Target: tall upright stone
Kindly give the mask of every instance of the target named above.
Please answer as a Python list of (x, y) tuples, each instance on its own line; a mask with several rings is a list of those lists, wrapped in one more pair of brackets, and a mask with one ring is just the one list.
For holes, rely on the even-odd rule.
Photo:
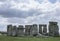
[(31, 29), (32, 33), (30, 33), (34, 36), (38, 35), (38, 28), (37, 24), (33, 24), (32, 29), (31, 27), (32, 31)]
[(18, 29), (17, 33), (18, 31), (17, 36), (24, 36), (24, 26), (23, 25), (19, 25), (17, 29)]
[(12, 25), (7, 25), (7, 35), (10, 36), (12, 35)]
[(12, 36), (17, 36), (17, 28), (18, 27), (14, 26), (12, 28)]
[(46, 34), (47, 32), (47, 25), (45, 24), (39, 24), (39, 33), (42, 34)]
[(43, 25), (43, 34), (46, 34), (47, 32), (47, 25), (45, 25), (47, 24)]
[(39, 33), (42, 34), (42, 26), (43, 25), (39, 24)]
[(31, 35), (31, 31), (32, 25), (25, 25), (25, 34), (26, 36)]
[(59, 36), (59, 28), (57, 24), (59, 23), (56, 22), (49, 22), (49, 36)]
[(32, 31), (33, 25), (29, 25), (30, 29), (29, 28), (30, 36), (34, 36), (32, 34)]

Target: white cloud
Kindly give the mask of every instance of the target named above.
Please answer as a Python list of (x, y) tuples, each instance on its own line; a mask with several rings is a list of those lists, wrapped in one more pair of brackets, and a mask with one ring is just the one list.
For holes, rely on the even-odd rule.
[(7, 18), (4, 18), (0, 16), (0, 24), (9, 24), (7, 22)]
[[(39, 13), (41, 14), (39, 14), (37, 15), (37, 13), (34, 14), (35, 15), (29, 16), (25, 18), (16, 18), (15, 16), (14, 18), (8, 18), (8, 17), (7, 18), (4, 18), (4, 17), (0, 17), (1, 19), (0, 20), (1, 21), (0, 24), (4, 25), (4, 26), (8, 24), (15, 24), (15, 25), (18, 25), (18, 24), (24, 24), (25, 25), (25, 24), (33, 24), (36, 23), (36, 24), (40, 24), (40, 23), (48, 23), (50, 20), (59, 22), (60, 21), (60, 14), (59, 14), (60, 12), (59, 13), (57, 13), (59, 10), (57, 11), (57, 9), (60, 9), (60, 3), (58, 1), (57, 2), (53, 4), (51, 2), (48, 2), (48, 0), (45, 0), (42, 3), (40, 3), (34, 0), (27, 0), (26, 2), (25, 0), (18, 0), (18, 1), (17, 0), (8, 0), (4, 2), (0, 2), (0, 9), (2, 8), (2, 9), (5, 9), (8, 8), (8, 9), (14, 9), (14, 10), (17, 10), (20, 11), (21, 10), (21, 11), (27, 11), (28, 12), (29, 10), (31, 10), (31, 9), (39, 10), (40, 11)], [(57, 15), (59, 15), (58, 17)], [(5, 7), (7, 7), (5, 8)], [(5, 28), (4, 29), (5, 30)], [(17, 1), (17, 2), (16, 1)], [(19, 2), (18, 2), (19, 1)], [(4, 6), (5, 6), (5, 7)], [(33, 10), (32, 10), (33, 11)], [(41, 12), (41, 13), (40, 13)], [(19, 14), (20, 15), (20, 14)], [(24, 14), (25, 15), (25, 14)], [(60, 24), (60, 23), (59, 24)]]
[[(34, 0), (27, 0), (28, 1), (28, 3), (25, 2), (21, 2), (21, 1), (25, 1), (25, 0), (20, 0), (20, 1), (18, 0), (17, 1), (19, 1), (19, 2), (16, 2), (16, 0), (10, 0), (5, 2), (5, 3), (9, 5), (12, 5), (10, 6), (11, 9), (24, 10), (24, 11), (27, 11), (31, 9), (39, 9), (42, 10), (46, 12), (46, 11), (52, 11), (52, 10), (55, 10), (56, 8), (60, 7), (60, 3), (58, 1), (55, 4), (52, 4), (52, 3), (48, 2), (48, 0), (44, 0), (43, 3), (40, 4), (40, 3)], [(20, 2), (20, 3), (19, 2)]]
[(15, 1), (11, 1), (10, 4), (12, 5), (11, 8), (14, 9), (22, 10), (26, 11), (27, 10), (28, 11), (30, 9), (42, 9), (40, 10), (47, 12), (45, 11), (50, 11), (54, 10), (59, 7), (60, 7), (60, 3), (58, 2), (57, 2), (54, 4), (53, 4), (49, 2), (47, 1), (49, 0), (46, 0), (41, 4), (33, 0), (29, 0), (29, 3), (16, 3)]

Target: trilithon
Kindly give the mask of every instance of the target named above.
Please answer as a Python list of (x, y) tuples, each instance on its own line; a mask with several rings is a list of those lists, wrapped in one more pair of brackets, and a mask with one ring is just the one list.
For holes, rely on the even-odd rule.
[(59, 36), (59, 28), (57, 24), (59, 23), (56, 22), (49, 22), (49, 36)]

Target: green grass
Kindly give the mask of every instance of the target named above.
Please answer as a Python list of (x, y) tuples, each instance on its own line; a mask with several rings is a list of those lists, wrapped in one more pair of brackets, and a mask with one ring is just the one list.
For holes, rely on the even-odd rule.
[(50, 37), (46, 38), (42, 37), (36, 38), (38, 37), (16, 37), (4, 36), (0, 36), (0, 41), (60, 41), (60, 37)]

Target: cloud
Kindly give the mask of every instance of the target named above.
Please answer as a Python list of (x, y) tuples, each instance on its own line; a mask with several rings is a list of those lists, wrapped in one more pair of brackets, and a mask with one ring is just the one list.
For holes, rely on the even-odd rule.
[(23, 11), (19, 10), (21, 11), (12, 9), (8, 9), (6, 10), (0, 10), (0, 15), (7, 18), (17, 17), (20, 18), (25, 18), (30, 16), (42, 14), (42, 12), (36, 9), (31, 9), (28, 11)]
[[(48, 0), (46, 4), (44, 0), (44, 3), (41, 4), (33, 0), (33, 1), (32, 0), (29, 0), (29, 4), (23, 2), (22, 3), (16, 3), (15, 1), (16, 1), (16, 0), (7, 1), (1, 5), (1, 7), (0, 7), (0, 15), (2, 15), (3, 17), (20, 17), (20, 18), (25, 18), (25, 17), (32, 16), (34, 15), (34, 13), (37, 13), (37, 14), (39, 13), (42, 14), (41, 12), (49, 12), (52, 11), (59, 7), (59, 5), (56, 5), (59, 4), (58, 2), (53, 5), (53, 4), (49, 3)], [(19, 0), (17, 0), (18, 1), (21, 2)], [(24, 1), (24, 0), (21, 0), (21, 1)], [(40, 10), (38, 11), (38, 10)], [(39, 12), (40, 11), (40, 12)]]
[(18, 3), (29, 3), (30, 0), (12, 0)]
[(0, 0), (0, 2), (4, 2), (8, 0)]
[(52, 3), (56, 3), (58, 1), (56, 0), (47, 0)]
[(40, 3), (41, 3), (45, 0), (34, 0)]
[[(23, 24), (23, 25), (28, 24), (44, 24), (42, 23), (46, 24), (50, 21), (55, 21), (59, 22), (60, 20), (60, 13), (59, 15), (60, 11), (60, 3), (58, 2), (59, 0), (58, 1), (44, 0), (0, 0), (0, 22), (1, 20), (0, 25), (1, 23), (0, 28), (4, 30), (6, 30), (6, 25), (8, 24), (12, 24), (16, 25)], [(60, 26), (60, 23), (59, 24)], [(3, 29), (3, 28), (4, 28), (5, 29)]]
[(7, 26), (5, 25), (0, 24), (0, 31), (7, 31)]

